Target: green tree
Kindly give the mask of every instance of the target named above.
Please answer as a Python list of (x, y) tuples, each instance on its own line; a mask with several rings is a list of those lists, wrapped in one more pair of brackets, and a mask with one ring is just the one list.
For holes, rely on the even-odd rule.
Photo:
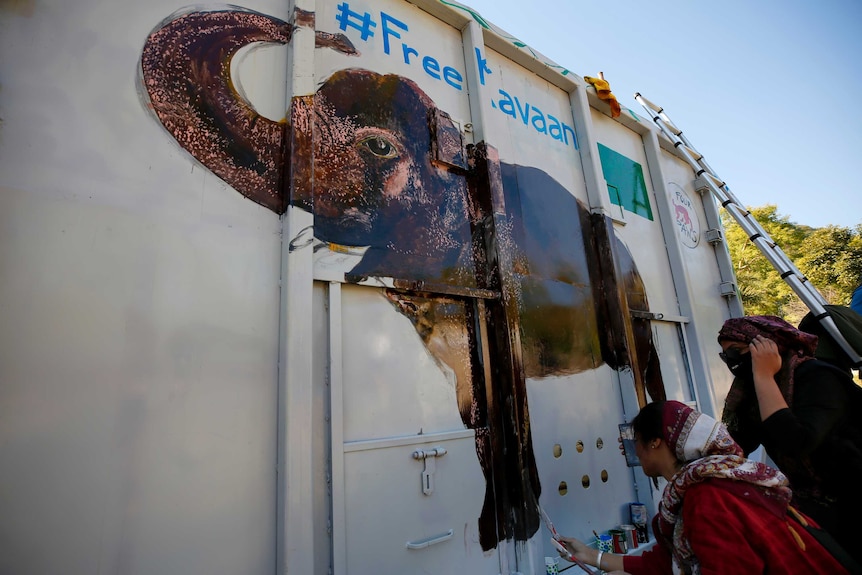
[(814, 229), (805, 239), (805, 251), (799, 259), (798, 265), (815, 285), (835, 291), (829, 303), (846, 303), (862, 277), (862, 226), (857, 226), (855, 230), (837, 226), (828, 226), (823, 228)]
[[(787, 216), (781, 215), (775, 205), (769, 204), (749, 209), (752, 215), (830, 304), (847, 305), (853, 291), (862, 278), (862, 223), (853, 229), (837, 226), (813, 228), (791, 222)], [(734, 267), (745, 314), (767, 314), (779, 316), (794, 324), (798, 323), (808, 310), (768, 261), (729, 214), (722, 212), (722, 220), (726, 234), (728, 248)]]
[[(724, 211), (722, 217), (731, 259), (733, 264), (739, 290), (744, 309), (747, 314), (784, 316), (784, 310), (795, 296), (792, 291), (748, 237), (742, 228)], [(767, 205), (759, 208), (750, 208), (751, 214), (790, 258), (794, 259), (803, 238), (797, 226), (791, 223), (787, 217), (779, 214), (775, 205)]]

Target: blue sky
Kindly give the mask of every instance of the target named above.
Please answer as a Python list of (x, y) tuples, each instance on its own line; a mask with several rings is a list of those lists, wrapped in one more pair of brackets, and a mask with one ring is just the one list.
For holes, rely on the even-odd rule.
[(717, 2), (682, 0), (619, 1), (614, 3), (574, 0), (464, 0), (488, 20), (577, 75), (597, 76), (601, 70), (620, 102), (643, 116), (643, 110), (632, 95), (638, 92), (662, 107), (739, 199), (749, 207), (774, 203), (792, 222), (817, 227), (831, 224), (852, 227), (862, 223), (862, 109), (854, 99), (862, 95), (862, 3), (858, 0), (724, 0)]

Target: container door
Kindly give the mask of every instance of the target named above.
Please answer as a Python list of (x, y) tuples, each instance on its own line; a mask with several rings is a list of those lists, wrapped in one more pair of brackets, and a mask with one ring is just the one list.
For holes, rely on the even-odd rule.
[(475, 394), (474, 375), (481, 372), (481, 347), (475, 326), (483, 305), (471, 298), (408, 293), (360, 285), (315, 283), (316, 317), (326, 318), (327, 330), (317, 330), (315, 353), (329, 356), (329, 373), (318, 373), (319, 385), (331, 385), (334, 572), (338, 575), (352, 573), (500, 573), (500, 566), (496, 551), (482, 552), (479, 521), (495, 521), (493, 514), (482, 516), (488, 486), (477, 453), (476, 435), (485, 436), (487, 429), (482, 418), (482, 398)]

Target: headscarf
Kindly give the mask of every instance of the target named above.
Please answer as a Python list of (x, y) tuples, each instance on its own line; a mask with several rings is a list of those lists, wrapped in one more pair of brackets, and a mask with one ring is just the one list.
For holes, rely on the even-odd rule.
[[(775, 378), (778, 387), (788, 406), (793, 406), (794, 380), (795, 372), (798, 366), (813, 359), (818, 343), (818, 336), (797, 329), (779, 318), (772, 316), (749, 316), (727, 320), (719, 333), (719, 342), (726, 340), (748, 343), (756, 335), (762, 335), (775, 341), (782, 359), (782, 366)], [(761, 420), (752, 376), (735, 378), (726, 399), (722, 419), (734, 437), (753, 439), (759, 443), (762, 439), (750, 431), (760, 429)], [(806, 500), (825, 507), (833, 503), (821, 489), (822, 481), (809, 456), (792, 455), (781, 452), (769, 452), (770, 456), (776, 465), (794, 481), (794, 495), (799, 501)]]
[[(731, 341), (750, 344), (758, 334), (775, 342), (782, 359), (782, 366), (776, 377), (776, 382), (787, 404), (792, 405), (794, 377), (795, 370), (801, 363), (813, 359), (818, 340), (817, 336), (797, 329), (787, 322), (775, 316), (764, 315), (727, 319), (719, 332), (718, 341)], [(735, 432), (739, 424), (739, 418), (744, 416), (740, 407), (747, 400), (754, 397), (753, 385), (743, 377), (735, 377), (726, 399), (722, 419), (731, 432)]]
[(763, 315), (761, 316), (748, 316), (726, 320), (718, 335), (719, 341), (726, 340), (750, 343), (756, 335), (762, 335), (771, 339), (777, 343), (779, 347), (784, 349), (805, 350), (812, 356), (817, 345), (817, 336), (799, 330), (784, 320), (776, 316)]
[(664, 490), (660, 504), (657, 520), (657, 536), (662, 538), (671, 550), (675, 561), (685, 573), (700, 573), (700, 566), (684, 533), (682, 515), (683, 500), (688, 489), (697, 484), (710, 479), (728, 480), (721, 485), (740, 485), (755, 493), (761, 504), (780, 516), (784, 514), (792, 495), (786, 477), (778, 470), (762, 463), (746, 459), (741, 448), (732, 438), (722, 423), (677, 401), (666, 401), (663, 407), (662, 418), (662, 438), (684, 465), (670, 480)]

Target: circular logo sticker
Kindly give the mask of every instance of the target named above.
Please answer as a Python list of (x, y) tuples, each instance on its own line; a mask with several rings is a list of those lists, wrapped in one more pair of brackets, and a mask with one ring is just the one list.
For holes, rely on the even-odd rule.
[(700, 237), (700, 227), (698, 218), (691, 199), (677, 183), (670, 182), (668, 186), (673, 212), (672, 216), (678, 228), (682, 243), (689, 248), (694, 248), (698, 245)]

